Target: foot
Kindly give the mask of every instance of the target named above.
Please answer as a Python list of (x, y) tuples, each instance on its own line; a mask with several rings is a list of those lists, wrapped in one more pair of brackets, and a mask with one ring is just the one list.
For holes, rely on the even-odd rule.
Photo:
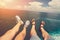
[(32, 25), (35, 25), (35, 19), (32, 19)]
[(28, 19), (25, 23), (23, 30), (16, 36), (15, 40), (24, 40), (24, 39), (26, 35), (26, 28), (29, 26), (30, 22)]
[(24, 38), (26, 35), (27, 27), (29, 26), (30, 22), (28, 19), (25, 23), (24, 27), (21, 33)]
[(40, 27), (41, 28), (43, 28), (45, 24), (44, 20), (43, 22), (42, 20)]
[(14, 16), (16, 17), (18, 23), (23, 24), (23, 22), (19, 16), (18, 15)]
[(25, 23), (24, 27), (28, 28), (27, 27), (29, 26), (30, 22), (28, 19)]
[(44, 20), (43, 22), (42, 20), (40, 27), (41, 33), (42, 31), (42, 35), (44, 39), (45, 40), (46, 40), (50, 37), (47, 31), (43, 28), (45, 24)]
[(31, 36), (36, 35), (37, 35), (35, 28), (35, 19), (32, 19), (32, 28), (30, 34), (31, 32)]

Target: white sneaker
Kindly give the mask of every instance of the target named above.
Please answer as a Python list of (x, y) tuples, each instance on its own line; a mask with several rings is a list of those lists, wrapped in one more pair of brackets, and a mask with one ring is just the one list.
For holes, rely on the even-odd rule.
[(15, 16), (17, 20), (17, 22), (21, 22), (23, 25), (23, 22), (19, 16), (17, 15)]
[(30, 22), (28, 19), (27, 21), (26, 21), (24, 26), (27, 27), (29, 26)]

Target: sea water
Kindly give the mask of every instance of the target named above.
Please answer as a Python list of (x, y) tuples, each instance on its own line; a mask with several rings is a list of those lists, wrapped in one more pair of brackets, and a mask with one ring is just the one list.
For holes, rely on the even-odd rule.
[(51, 35), (49, 36), (53, 36), (51, 37), (54, 38), (56, 40), (60, 40), (60, 17), (59, 19), (60, 15), (59, 17), (60, 12), (59, 14), (57, 13), (55, 14), (53, 13), (49, 15), (48, 14), (44, 14), (40, 15), (40, 19), (38, 20), (41, 20), (45, 21), (46, 25), (45, 23), (44, 29)]
[[(27, 14), (27, 12), (23, 15), (24, 14), (20, 15), (20, 13), (19, 16), (23, 16), (22, 17), (21, 17), (24, 22), (27, 20), (30, 20), (30, 22), (32, 18), (35, 18), (36, 22), (36, 30), (38, 35), (42, 40), (41, 36), (42, 38), (41, 33), (39, 29), (40, 25), (40, 24), (42, 20), (46, 22), (45, 23), (44, 29), (56, 40), (60, 40), (60, 13), (56, 14), (58, 13), (54, 14), (56, 13), (51, 13), (39, 12), (40, 13), (34, 12), (35, 13), (31, 12), (28, 12)], [(0, 35), (2, 35), (8, 30), (12, 28), (14, 28), (12, 27), (16, 24), (15, 21), (16, 23), (15, 19), (15, 15), (14, 16), (10, 16), (13, 14), (9, 15), (5, 16), (7, 15), (0, 15)], [(29, 40), (29, 35), (31, 27), (31, 24), (27, 29), (27, 34), (25, 40)], [(18, 14), (16, 14), (17, 16)]]

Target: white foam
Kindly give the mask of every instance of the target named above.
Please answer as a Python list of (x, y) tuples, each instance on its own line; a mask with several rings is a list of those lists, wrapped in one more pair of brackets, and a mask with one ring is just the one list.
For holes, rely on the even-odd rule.
[(56, 40), (60, 40), (60, 34), (54, 34), (52, 35), (51, 36)]

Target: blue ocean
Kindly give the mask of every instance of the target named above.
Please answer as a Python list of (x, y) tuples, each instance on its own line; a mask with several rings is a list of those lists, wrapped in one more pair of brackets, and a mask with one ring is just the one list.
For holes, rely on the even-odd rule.
[[(31, 12), (28, 11), (24, 13), (17, 13), (12, 15), (12, 12), (10, 15), (6, 14), (4, 14), (0, 13), (0, 36), (2, 36), (6, 31), (10, 29), (15, 25), (16, 25), (16, 21), (15, 16), (18, 15), (19, 15), (25, 23), (26, 20), (30, 20), (31, 22), (32, 18), (35, 18), (36, 22), (36, 29), (38, 36), (42, 39), (43, 39), (41, 33), (39, 29), (41, 21), (45, 21), (45, 24), (44, 29), (56, 40), (60, 40), (60, 13), (52, 13), (38, 12), (33, 12), (29, 11)], [(27, 29), (27, 34), (25, 40), (29, 40), (30, 36), (29, 33), (30, 35), (31, 23)], [(20, 32), (22, 29), (21, 27)]]

